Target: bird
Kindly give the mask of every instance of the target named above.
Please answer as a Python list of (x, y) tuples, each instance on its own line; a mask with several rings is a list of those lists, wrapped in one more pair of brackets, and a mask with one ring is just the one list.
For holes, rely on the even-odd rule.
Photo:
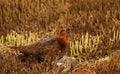
[(60, 32), (58, 36), (53, 38), (47, 38), (43, 40), (39, 40), (38, 42), (25, 46), (10, 46), (8, 47), (16, 50), (17, 50), (23, 54), (27, 56), (33, 55), (37, 55), (38, 58), (38, 56), (43, 58), (48, 57), (62, 57), (64, 55), (69, 55), (69, 49), (70, 51), (69, 45), (68, 32), (69, 34), (70, 30), (67, 26), (61, 26), (61, 28)]

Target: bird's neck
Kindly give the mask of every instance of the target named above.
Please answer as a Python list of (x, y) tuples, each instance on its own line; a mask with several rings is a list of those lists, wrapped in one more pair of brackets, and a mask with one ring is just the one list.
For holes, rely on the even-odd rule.
[(67, 37), (67, 33), (65, 32), (60, 32), (60, 35), (58, 36), (66, 38)]
[(69, 42), (67, 36), (68, 35), (64, 32), (61, 32), (58, 39), (62, 49), (66, 49), (67, 45), (68, 47)]

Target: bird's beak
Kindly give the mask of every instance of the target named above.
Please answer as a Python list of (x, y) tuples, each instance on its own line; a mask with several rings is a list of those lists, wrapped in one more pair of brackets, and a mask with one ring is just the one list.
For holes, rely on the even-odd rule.
[(66, 32), (69, 33), (70, 33), (70, 29), (67, 29)]

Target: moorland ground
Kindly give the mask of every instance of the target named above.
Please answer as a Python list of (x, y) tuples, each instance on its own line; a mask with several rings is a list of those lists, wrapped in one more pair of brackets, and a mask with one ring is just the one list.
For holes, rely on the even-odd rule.
[[(59, 29), (61, 25), (66, 25), (70, 27), (71, 31), (69, 35), (71, 43), (71, 50), (75, 49), (75, 52), (71, 51), (71, 56), (76, 56), (77, 58), (81, 58), (84, 60), (95, 59), (97, 60), (102, 57), (108, 56), (108, 57), (112, 56), (113, 57), (111, 61), (106, 61), (103, 63), (98, 62), (97, 66), (95, 63), (95, 68), (87, 66), (86, 66), (82, 69), (78, 70), (76, 73), (80, 74), (86, 71), (86, 74), (90, 74), (90, 73), (94, 72), (98, 74), (119, 74), (120, 72), (120, 59), (119, 61), (120, 55), (119, 56), (120, 52), (119, 53), (120, 47), (120, 1), (118, 0), (34, 0), (36, 1), (30, 0), (0, 0), (0, 43), (4, 45), (0, 45), (0, 63), (1, 61), (0, 68), (0, 73), (3, 74), (9, 73), (12, 74), (46, 74), (46, 73), (51, 74), (59, 74), (61, 71), (54, 66), (51, 67), (51, 64), (50, 64), (52, 60), (49, 60), (49, 62), (40, 63), (36, 62), (36, 63), (31, 62), (32, 57), (24, 58), (28, 61), (22, 62), (21, 62), (17, 55), (19, 54), (18, 52), (10, 50), (6, 46), (2, 46), (7, 44), (12, 45), (26, 45), (34, 42), (31, 37), (37, 36), (38, 39), (42, 39), (52, 37), (56, 37), (59, 33)], [(19, 42), (20, 36), (22, 36), (25, 43)], [(79, 52), (77, 54), (77, 48), (74, 47), (80, 47), (78, 46), (82, 46), (82, 48), (79, 48)], [(70, 74), (74, 71), (69, 71), (65, 73)], [(37, 41), (36, 37), (34, 41)], [(18, 37), (19, 38), (14, 38), (14, 37)], [(28, 36), (24, 35), (28, 34)], [(33, 34), (32, 36), (30, 35)], [(10, 40), (9, 38), (10, 35)], [(16, 40), (18, 41), (13, 41)], [(108, 65), (103, 65), (106, 64)]]

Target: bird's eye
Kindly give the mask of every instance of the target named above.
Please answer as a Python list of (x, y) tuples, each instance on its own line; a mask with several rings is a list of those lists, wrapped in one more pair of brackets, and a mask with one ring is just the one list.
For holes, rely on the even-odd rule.
[(68, 34), (70, 31), (69, 27), (66, 31)]

